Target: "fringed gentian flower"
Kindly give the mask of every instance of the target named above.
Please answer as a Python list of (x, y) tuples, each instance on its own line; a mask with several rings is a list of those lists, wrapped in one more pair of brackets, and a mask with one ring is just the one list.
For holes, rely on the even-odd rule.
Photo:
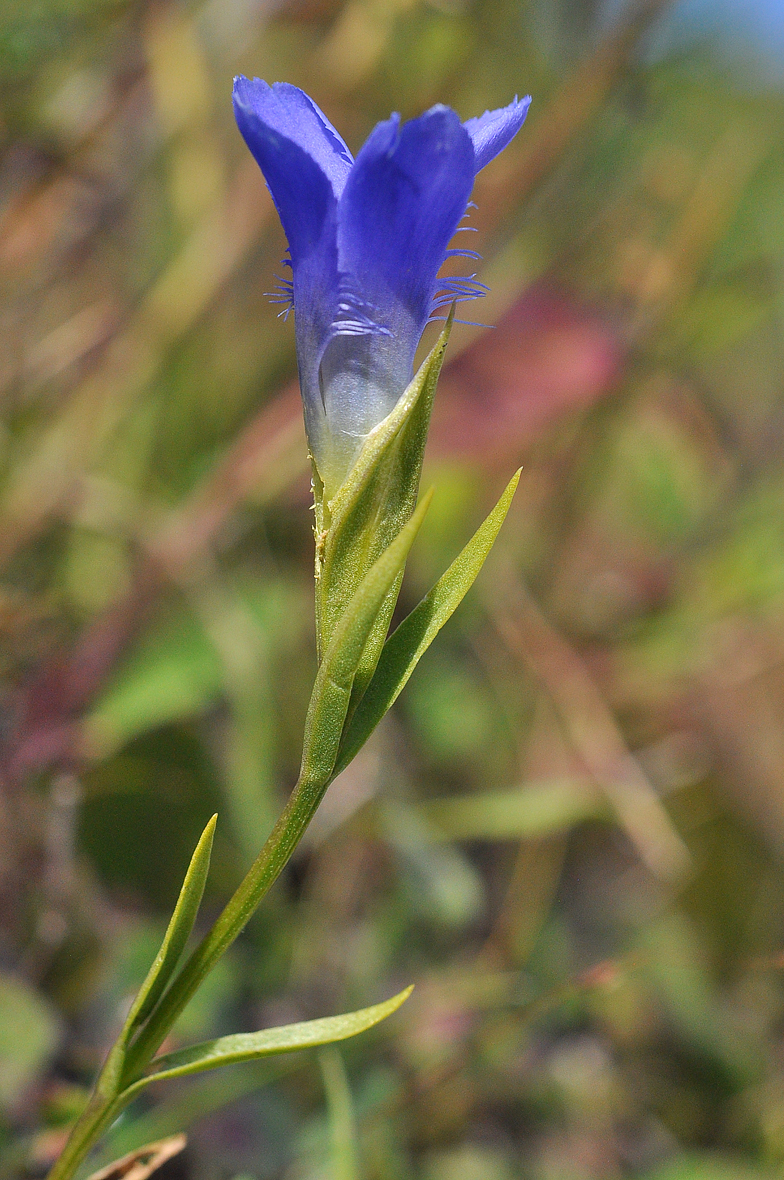
[(293, 278), (282, 281), (282, 301), (294, 307), (298, 363), (309, 446), (328, 498), (345, 479), (367, 434), (390, 413), (412, 377), (415, 352), (426, 325), (442, 305), (478, 296), (484, 290), (474, 277), (438, 280), (439, 267), (450, 254), (476, 258), (474, 251), (447, 249), (468, 207), (475, 175), (508, 144), (525, 121), (530, 97), (462, 123), (454, 111), (440, 104), (401, 126), (399, 114), (377, 125), (354, 160), (344, 141), (312, 99), (293, 85), (237, 77), (234, 86), (234, 108), (239, 129), (263, 172), (287, 237)]

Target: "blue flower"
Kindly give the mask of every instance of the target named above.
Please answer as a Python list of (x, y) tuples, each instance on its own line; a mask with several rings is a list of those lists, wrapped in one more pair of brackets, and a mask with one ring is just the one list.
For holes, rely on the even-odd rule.
[[(414, 355), (425, 326), (439, 305), (482, 293), (474, 278), (438, 281), (438, 273), (468, 205), (475, 175), (511, 141), (527, 116), (529, 97), (462, 123), (455, 112), (440, 104), (401, 126), (399, 114), (377, 125), (355, 158), (316, 104), (295, 86), (239, 77), (234, 82), (234, 109), (239, 128), (264, 175), (288, 240), (292, 278), (283, 282), (283, 300), (293, 302), (299, 372), (309, 446), (328, 499), (343, 482), (367, 434), (391, 411), (413, 376)], [(475, 258), (473, 251), (454, 251)]]

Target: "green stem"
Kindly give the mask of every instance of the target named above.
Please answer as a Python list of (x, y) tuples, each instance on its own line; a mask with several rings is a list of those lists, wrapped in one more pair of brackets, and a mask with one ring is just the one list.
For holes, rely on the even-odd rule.
[(49, 1180), (68, 1180), (107, 1122), (107, 1102), (113, 1113), (129, 1102), (134, 1081), (138, 1081), (174, 1023), (208, 973), (236, 939), (292, 855), (332, 779), (351, 695), (352, 685), (371, 631), (402, 569), (429, 502), (429, 495), (363, 577), (349, 602), (319, 666), (306, 721), (301, 772), (297, 784), (264, 847), (225, 909), (160, 999), (134, 1041), (129, 1046), (122, 1034), (109, 1057), (84, 1116), (80, 1120)]
[(109, 1099), (101, 1095), (95, 1089), (86, 1107), (74, 1126), (65, 1147), (49, 1173), (47, 1180), (70, 1180), (95, 1143), (103, 1132), (113, 1121), (125, 1104), (119, 1098)]
[(123, 1093), (130, 1083), (138, 1078), (205, 977), (241, 932), (259, 904), (286, 865), (315, 812), (329, 783), (308, 777), (300, 778), (264, 847), (212, 928), (195, 950), (168, 990), (134, 1043), (126, 1051), (122, 1078), (117, 1080), (114, 1096), (101, 1094), (101, 1075), (87, 1106), (77, 1121), (63, 1151), (50, 1172), (47, 1180), (70, 1180), (99, 1137), (127, 1103)]

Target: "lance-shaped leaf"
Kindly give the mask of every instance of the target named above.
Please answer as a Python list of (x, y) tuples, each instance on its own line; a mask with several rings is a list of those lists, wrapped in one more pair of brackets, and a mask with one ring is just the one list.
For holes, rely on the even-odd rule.
[(131, 1031), (142, 1023), (153, 1009), (174, 971), (184, 949), (196, 919), (203, 895), (209, 869), (217, 816), (215, 814), (208, 822), (192, 856), (178, 899), (161, 946), (144, 982), (129, 1012), (126, 1024)]
[(331, 1169), (334, 1180), (359, 1180), (359, 1167), (357, 1147), (357, 1127), (349, 1081), (340, 1050), (335, 1045), (320, 1048), (319, 1059), (327, 1102), (328, 1119), (331, 1133)]
[(306, 721), (300, 783), (311, 783), (323, 789), (330, 780), (346, 718), (354, 679), (370, 634), (391, 588), (402, 575), (411, 546), (432, 498), (432, 493), (428, 493), (403, 529), (366, 574), (343, 613), (318, 670)]
[[(348, 477), (331, 501), (320, 503), (317, 490), (317, 578), (316, 589), (317, 627), (322, 651), (326, 649), (346, 605), (369, 568), (392, 541), (414, 511), (434, 396), (452, 322), (452, 314), (438, 341), (389, 415), (369, 434)], [(398, 580), (379, 615), (357, 674), (356, 692), (361, 692), (370, 678), (383, 645), (399, 589)]]
[(108, 1056), (97, 1084), (98, 1091), (107, 1096), (114, 1096), (117, 1092), (120, 1077), (122, 1073), (128, 1043), (135, 1030), (145, 1021), (154, 1008), (176, 969), (194, 925), (201, 903), (209, 870), (214, 835), (217, 819), (215, 814), (207, 824), (194, 851), (174, 910), (158, 953), (130, 1009), (118, 1038)]
[(418, 662), (437, 634), (451, 616), (477, 577), (508, 512), (520, 475), (519, 469), (509, 483), (497, 504), (449, 568), (418, 605), (403, 621), (385, 643), (373, 677), (347, 726), (333, 773), (337, 775), (346, 767), (366, 741), (406, 684)]
[(150, 1065), (150, 1072), (127, 1088), (122, 1095), (123, 1103), (127, 1102), (150, 1083), (180, 1077), (226, 1065), (249, 1061), (272, 1055), (329, 1044), (349, 1038), (367, 1030), (387, 1018), (401, 1006), (414, 988), (410, 986), (385, 1002), (353, 1012), (249, 1033), (228, 1035), (155, 1058)]

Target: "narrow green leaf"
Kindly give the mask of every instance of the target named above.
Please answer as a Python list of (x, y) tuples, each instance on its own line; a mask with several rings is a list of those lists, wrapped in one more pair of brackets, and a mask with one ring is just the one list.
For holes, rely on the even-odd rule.
[[(451, 328), (451, 315), (441, 336), (391, 413), (369, 434), (348, 477), (332, 499), (317, 506), (317, 525), (324, 549), (317, 548), (317, 578), (316, 595), (320, 649), (325, 651), (346, 605), (369, 568), (399, 532), (414, 511), (435, 390)], [(357, 675), (363, 689), (371, 675), (384, 641), (399, 589), (398, 581), (379, 615)]]
[(359, 1180), (356, 1122), (349, 1082), (340, 1050), (333, 1045), (320, 1050), (319, 1061), (326, 1094), (331, 1136), (331, 1164), (332, 1180)]
[(176, 968), (196, 919), (203, 895), (209, 868), (217, 815), (214, 815), (208, 822), (192, 856), (175, 908), (159, 951), (138, 993), (126, 1019), (124, 1030), (129, 1034), (145, 1020), (154, 1007)]
[(96, 1083), (96, 1092), (104, 1099), (115, 1099), (121, 1088), (129, 1043), (134, 1033), (152, 1012), (176, 969), (195, 922), (201, 902), (209, 869), (212, 846), (217, 819), (215, 814), (207, 824), (194, 851), (174, 910), (158, 953), (131, 1007), (118, 1037), (109, 1053)]
[(414, 989), (410, 986), (385, 1002), (353, 1012), (250, 1033), (229, 1035), (156, 1058), (150, 1064), (151, 1073), (129, 1086), (122, 1094), (124, 1103), (150, 1083), (183, 1076), (241, 1062), (249, 1061), (276, 1054), (329, 1044), (354, 1036), (374, 1026), (395, 1012), (405, 1001)]
[(327, 786), (337, 755), (349, 704), (354, 678), (368, 638), (389, 591), (402, 574), (411, 546), (432, 498), (432, 493), (428, 493), (399, 534), (366, 574), (345, 610), (319, 667), (306, 720), (302, 765), (300, 780)]
[(337, 775), (348, 765), (399, 695), (420, 659), (439, 631), (449, 619), (477, 577), (505, 519), (520, 478), (519, 469), (510, 481), (497, 504), (449, 568), (429, 592), (386, 641), (372, 679), (347, 726), (333, 774)]

